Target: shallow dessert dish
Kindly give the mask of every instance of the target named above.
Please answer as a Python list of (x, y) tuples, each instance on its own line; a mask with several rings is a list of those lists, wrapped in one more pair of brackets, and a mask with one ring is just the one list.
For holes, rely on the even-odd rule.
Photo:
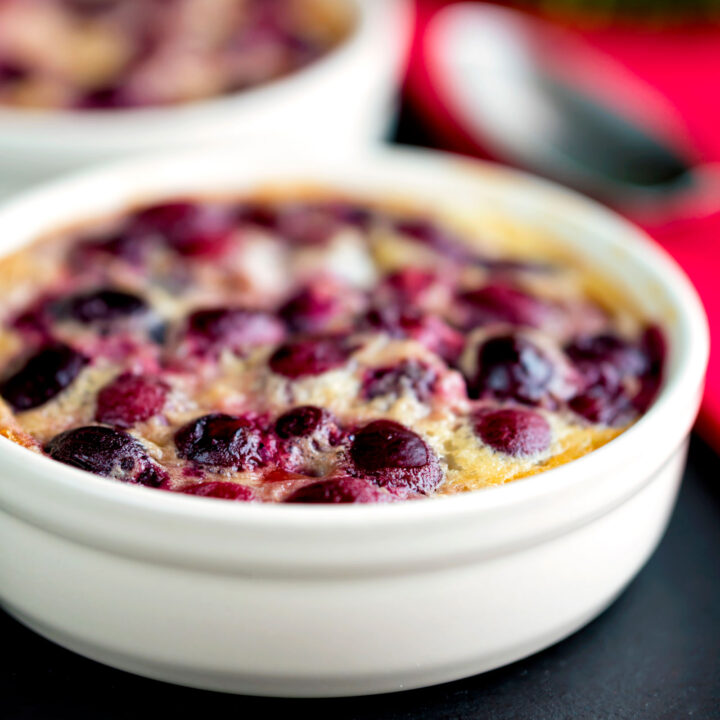
[(0, 454), (0, 541), (14, 553), (0, 553), (0, 584), (4, 606), (26, 623), (74, 650), (121, 668), (181, 683), (238, 692), (306, 696), (381, 692), (435, 683), (490, 669), (540, 649), (578, 628), (607, 605), (649, 556), (666, 524), (682, 470), (686, 438), (697, 411), (707, 353), (706, 323), (694, 292), (676, 266), (633, 228), (598, 207), (550, 185), (476, 163), (420, 152), (384, 152), (369, 158), (306, 158), (286, 149), (276, 154), (198, 155), (133, 163), (62, 182), (19, 199), (1, 211), (3, 303), (0, 339)]
[(411, 7), (401, 0), (106, 0), (2, 0), (0, 14), (0, 191), (12, 190), (45, 177), (100, 160), (150, 150), (191, 148), (253, 136), (258, 143), (278, 132), (303, 137), (322, 137), (324, 143), (351, 146), (377, 140), (391, 122), (393, 95), (402, 66), (412, 21)]

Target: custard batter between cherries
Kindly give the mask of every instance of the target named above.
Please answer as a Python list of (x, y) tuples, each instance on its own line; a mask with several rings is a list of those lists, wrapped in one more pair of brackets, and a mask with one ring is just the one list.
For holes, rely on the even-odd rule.
[(615, 437), (647, 410), (661, 384), (665, 351), (662, 333), (622, 303), (613, 303), (577, 262), (544, 259), (539, 245), (531, 258), (508, 255), (501, 245), (423, 210), (331, 195), (287, 192), (229, 199), (179, 199), (147, 206), (44, 239), (0, 261), (0, 433), (38, 453), (119, 482), (236, 501), (318, 503), (387, 502), (478, 489), (538, 473), (588, 453)]

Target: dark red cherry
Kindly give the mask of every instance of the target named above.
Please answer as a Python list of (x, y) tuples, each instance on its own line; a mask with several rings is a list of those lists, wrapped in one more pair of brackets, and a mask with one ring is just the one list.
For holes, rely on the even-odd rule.
[[(590, 422), (610, 426), (622, 426), (631, 421), (637, 413), (645, 412), (656, 395), (661, 383), (662, 367), (665, 351), (663, 335), (656, 327), (650, 327), (645, 331), (638, 344), (634, 344), (609, 333), (593, 336), (577, 338), (566, 347), (566, 352), (582, 375), (585, 381), (585, 389), (569, 401), (570, 409)], [(639, 389), (632, 398), (628, 396), (629, 387), (627, 382), (628, 378), (637, 378), (634, 382), (639, 382)]]
[(643, 332), (641, 339), (641, 348), (648, 361), (648, 369), (652, 372), (658, 373), (662, 372), (663, 367), (667, 353), (667, 341), (661, 328), (656, 325), (649, 325)]
[(181, 255), (199, 257), (216, 257), (224, 253), (229, 247), (230, 238), (234, 229), (235, 216), (228, 207), (216, 204), (179, 201), (155, 205), (141, 210), (134, 215), (130, 225), (136, 233), (159, 236), (167, 245)]
[(400, 338), (408, 337), (408, 333), (422, 326), (424, 316), (416, 309), (404, 308), (396, 304), (391, 304), (378, 307), (370, 308), (364, 317), (364, 325), (371, 330), (387, 332), (391, 337)]
[(497, 323), (503, 323), (520, 326), (541, 327), (557, 311), (545, 301), (520, 290), (506, 285), (494, 284), (461, 294), (460, 299), (467, 312), (467, 318), (465, 324), (466, 329)]
[(648, 365), (648, 361), (639, 348), (616, 335), (608, 333), (598, 335), (578, 337), (566, 346), (565, 351), (589, 383), (596, 381), (600, 365), (608, 365), (615, 369), (619, 376), (638, 375), (644, 372)]
[(334, 214), (322, 205), (288, 205), (279, 210), (275, 229), (277, 233), (290, 242), (300, 245), (321, 245), (327, 242), (338, 229), (338, 223)]
[(446, 323), (443, 319), (435, 315), (427, 315), (420, 329), (408, 336), (424, 345), (427, 349), (441, 357), (451, 366), (456, 365), (465, 345), (465, 336)]
[(362, 394), (365, 399), (372, 399), (384, 396), (390, 396), (399, 397), (406, 393), (410, 393), (423, 402), (427, 402), (434, 392), (438, 379), (437, 371), (418, 360), (405, 360), (394, 366), (367, 370), (364, 375), (362, 386)]
[(108, 85), (88, 91), (81, 96), (76, 103), (76, 107), (83, 110), (113, 110), (131, 107), (137, 104), (126, 86), (121, 83)]
[(519, 408), (503, 408), (494, 410), (483, 410), (477, 413), (474, 419), (475, 430), (485, 444), (497, 451), (516, 456), (523, 456), (532, 455), (543, 452), (549, 447), (551, 440), (551, 428), (546, 419), (540, 414), (532, 410)]
[(350, 456), (356, 467), (363, 473), (371, 475), (377, 484), (392, 488), (413, 490), (424, 493), (429, 493), (442, 481), (442, 474), (434, 454), (422, 438), (411, 430), (396, 422), (388, 420), (377, 420), (361, 428), (356, 434), (350, 449)]
[(45, 446), (44, 451), (55, 460), (102, 476), (158, 488), (167, 477), (165, 471), (153, 463), (140, 443), (127, 433), (103, 426), (86, 426), (65, 431), (56, 436)]
[(26, 67), (10, 60), (0, 60), (0, 86), (8, 86), (22, 81), (26, 79), (31, 75), (31, 71)]
[(289, 342), (282, 345), (273, 353), (269, 360), (269, 365), (272, 371), (276, 373), (292, 379), (308, 376), (318, 375), (340, 367), (346, 363), (353, 350), (347, 343), (345, 339), (332, 336), (305, 338)]
[(326, 414), (324, 410), (315, 406), (299, 406), (285, 413), (278, 418), (275, 424), (275, 431), (280, 438), (288, 439), (295, 437), (306, 437), (310, 435), (319, 427), (323, 424)]
[(273, 230), (277, 227), (278, 221), (278, 215), (275, 209), (271, 206), (258, 203), (244, 203), (236, 211), (236, 220), (241, 224), (253, 226), (267, 230)]
[[(633, 370), (633, 365), (628, 362), (628, 350), (634, 350), (629, 346), (622, 346), (602, 340), (591, 343), (592, 353), (587, 345), (581, 354), (577, 345), (569, 348), (569, 354), (573, 357), (575, 366), (581, 375), (583, 382), (576, 395), (568, 400), (568, 406), (575, 413), (589, 422), (609, 426), (620, 426), (629, 423), (635, 415), (627, 392), (629, 372)], [(609, 345), (611, 351), (605, 352), (605, 345)]]
[(135, 266), (142, 266), (151, 245), (143, 234), (134, 232), (131, 228), (122, 228), (102, 236), (89, 237), (76, 243), (71, 252), (71, 260), (73, 267), (83, 269), (88, 262), (102, 262), (108, 258), (116, 258)]
[(382, 286), (387, 289), (403, 303), (415, 304), (438, 280), (435, 273), (420, 268), (408, 267), (389, 275), (383, 279)]
[(484, 398), (508, 399), (527, 404), (538, 404), (548, 395), (551, 382), (554, 376), (553, 363), (531, 342), (525, 338), (507, 335), (490, 338), (478, 348), (476, 376), (470, 380), (469, 389), (472, 396)]
[(470, 247), (450, 232), (427, 220), (411, 220), (398, 220), (394, 225), (394, 230), (398, 233), (421, 243), (438, 252), (444, 257), (455, 261), (466, 262), (471, 262), (476, 259), (476, 255)]
[(609, 383), (598, 382), (580, 394), (570, 399), (567, 404), (573, 412), (592, 423), (605, 425), (611, 427), (624, 425), (631, 421), (635, 415), (632, 404), (623, 387), (613, 382)]
[(110, 288), (104, 288), (80, 294), (67, 299), (58, 301), (54, 307), (54, 311), (61, 317), (68, 317), (85, 324), (98, 323), (108, 323), (140, 314), (146, 312), (148, 308), (144, 300), (135, 294)]
[(283, 414), (276, 420), (274, 428), (278, 441), (276, 460), (277, 472), (288, 472), (305, 477), (315, 477), (325, 474), (326, 461), (323, 456), (347, 441), (348, 435), (329, 411), (315, 406), (301, 406), (292, 409)]
[(371, 209), (351, 204), (341, 201), (328, 204), (327, 208), (341, 224), (356, 227), (362, 230), (368, 230), (372, 224), (376, 217), (376, 213)]
[(237, 219), (241, 224), (253, 226), (276, 233), (289, 242), (300, 245), (316, 245), (325, 243), (338, 228), (340, 224), (350, 224), (351, 215), (345, 216), (333, 206), (321, 204), (288, 204), (272, 206), (260, 203), (248, 203), (238, 208)]
[(366, 314), (363, 324), (367, 329), (385, 332), (394, 338), (406, 338), (415, 340), (453, 365), (463, 350), (465, 340), (463, 335), (451, 327), (441, 318), (437, 316), (424, 314), (412, 308), (405, 308), (392, 304), (377, 308), (373, 308)]
[(645, 413), (657, 396), (663, 381), (665, 360), (667, 352), (667, 344), (662, 330), (656, 326), (649, 326), (643, 333), (640, 342), (640, 348), (646, 360), (645, 370), (640, 377), (640, 388), (631, 402), (638, 413)]
[(330, 292), (324, 287), (316, 285), (304, 289), (290, 299), (279, 309), (278, 314), (285, 322), (290, 330), (294, 332), (315, 333), (323, 331), (342, 310), (342, 303), (334, 292)]
[(372, 472), (387, 468), (410, 468), (423, 467), (429, 462), (430, 450), (420, 436), (398, 423), (390, 420), (379, 420), (371, 423), (362, 428), (356, 435), (351, 450), (351, 454), (354, 461), (360, 468)]
[(251, 488), (234, 482), (212, 481), (189, 486), (180, 492), (191, 495), (238, 501), (251, 501), (255, 498), (255, 494)]
[(95, 418), (97, 422), (128, 429), (137, 423), (146, 421), (158, 414), (163, 409), (169, 388), (162, 380), (137, 375), (130, 373), (124, 373), (100, 390), (97, 400), (97, 406)]
[(176, 233), (183, 233), (188, 224), (192, 222), (198, 210), (197, 203), (189, 201), (171, 201), (149, 206), (139, 209), (132, 217), (133, 224), (138, 228), (155, 231), (170, 237)]
[(136, 476), (133, 482), (148, 487), (157, 488), (162, 486), (168, 482), (168, 474), (165, 470), (154, 463), (148, 461)]
[(0, 395), (17, 411), (29, 410), (40, 406), (51, 400), (72, 384), (88, 361), (86, 357), (67, 345), (57, 343), (46, 346), (30, 357), (18, 371), (0, 383)]
[(199, 309), (189, 316), (187, 322), (187, 336), (193, 343), (197, 351), (202, 353), (225, 349), (229, 349), (237, 353), (242, 353), (259, 346), (276, 344), (284, 339), (285, 331), (282, 323), (276, 318), (268, 313), (238, 308)]
[(276, 447), (272, 437), (266, 433), (251, 419), (216, 413), (197, 418), (179, 429), (174, 437), (179, 456), (202, 465), (241, 470), (251, 470), (267, 465), (275, 454)]
[(52, 308), (57, 298), (41, 296), (9, 320), (9, 326), (29, 337), (46, 344), (52, 342)]
[(319, 481), (300, 488), (286, 498), (285, 503), (324, 504), (337, 504), (387, 502), (393, 498), (390, 494), (381, 490), (376, 486), (363, 479), (350, 477), (338, 477)]
[(642, 414), (647, 411), (654, 401), (659, 391), (662, 384), (662, 380), (661, 376), (650, 374), (645, 374), (640, 379), (640, 388), (632, 400), (633, 406), (638, 413)]

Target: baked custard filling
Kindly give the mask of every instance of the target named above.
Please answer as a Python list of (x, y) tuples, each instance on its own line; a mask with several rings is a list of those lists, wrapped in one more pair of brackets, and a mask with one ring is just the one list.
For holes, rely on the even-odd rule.
[(480, 489), (536, 474), (591, 452), (633, 424), (650, 406), (662, 382), (666, 346), (660, 329), (579, 261), (556, 251), (538, 233), (499, 224), (492, 233), (412, 205), (345, 197), (326, 191), (286, 190), (231, 198), (180, 198), (140, 207), (43, 238), (0, 261), (0, 434), (55, 460), (116, 481), (194, 495), (240, 501), (306, 503), (390, 502)]

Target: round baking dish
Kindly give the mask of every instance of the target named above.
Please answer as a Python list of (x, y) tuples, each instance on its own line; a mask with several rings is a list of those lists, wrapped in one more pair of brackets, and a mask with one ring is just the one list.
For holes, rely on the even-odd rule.
[(278, 696), (334, 696), (386, 692), (438, 683), (492, 669), (542, 649), (578, 629), (608, 605), (648, 559), (666, 526), (682, 473), (688, 434), (697, 413), (708, 351), (706, 320), (694, 290), (674, 263), (635, 228), (599, 206), (548, 183), (487, 165), (423, 151), (380, 150), (360, 156), (309, 156), (287, 148), (270, 152), (235, 151), (136, 161), (61, 181), (24, 195), (0, 209), (0, 252), (7, 252), (56, 227), (122, 208), (132, 201), (176, 194), (239, 191), (276, 181), (322, 183), (350, 192), (415, 199), (430, 207), (482, 217), (496, 214), (547, 233), (608, 275), (665, 328), (670, 348), (666, 381), (654, 406), (634, 426), (599, 450), (559, 468), (500, 487), (450, 497), (384, 505), (336, 506), (269, 505), (222, 502), (116, 483), (61, 465), (0, 438), (0, 594), (3, 605), (23, 622), (58, 643), (104, 663), (155, 678), (209, 689)]
[(331, 0), (346, 5), (353, 26), (344, 43), (305, 68), (280, 79), (230, 95), (173, 107), (101, 111), (28, 111), (0, 107), (0, 194), (64, 172), (104, 160), (150, 151), (180, 150), (255, 138), (260, 146), (278, 134), (317, 139), (325, 146), (350, 147), (377, 141), (386, 131), (392, 116), (393, 94), (402, 69), (412, 26), (412, 6), (405, 0)]

